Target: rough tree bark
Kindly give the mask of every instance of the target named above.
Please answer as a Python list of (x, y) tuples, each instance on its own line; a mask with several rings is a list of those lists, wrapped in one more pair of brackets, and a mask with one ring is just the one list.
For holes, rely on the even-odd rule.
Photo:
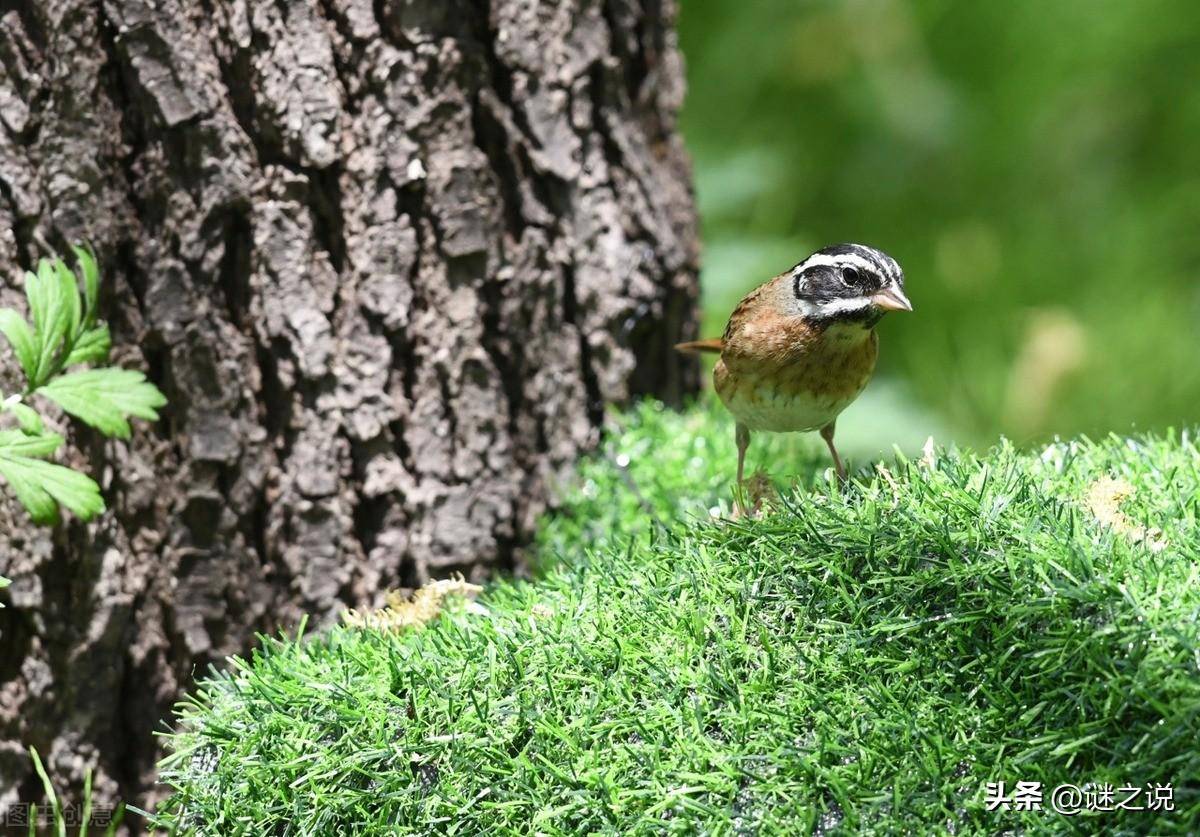
[[(156, 729), (194, 673), (250, 646), (254, 632), (292, 624), (304, 613), (327, 619), (344, 604), (369, 605), (382, 590), (445, 574), (511, 567), (554, 478), (597, 440), (604, 403), (648, 392), (674, 399), (697, 383), (668, 347), (694, 330), (697, 247), (688, 165), (674, 126), (684, 84), (669, 0), (0, 0), (0, 304), (22, 306), (17, 276), (41, 255), (78, 239), (93, 242), (109, 285), (105, 305), (121, 363), (146, 369), (172, 402), (163, 421), (122, 444), (73, 428), (77, 460), (102, 482), (111, 512), (91, 525), (39, 532), (8, 499), (0, 503), (0, 573), (15, 579), (0, 619), (0, 805), (39, 796), (24, 745), (37, 746), (59, 786), (77, 794), (85, 767), (94, 767), (99, 798), (146, 801), (154, 776)], [(4, 350), (0, 377), (14, 369)]]

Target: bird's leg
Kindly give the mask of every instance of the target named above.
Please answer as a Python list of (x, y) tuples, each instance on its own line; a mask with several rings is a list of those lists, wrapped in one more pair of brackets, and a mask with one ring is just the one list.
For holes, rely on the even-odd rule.
[(837, 474), (840, 482), (846, 482), (846, 470), (834, 444), (835, 422), (831, 422), (820, 430), (820, 434), (827, 444), (830, 453), (834, 461)]
[(742, 514), (747, 513), (743, 485), (745, 456), (750, 440), (750, 431), (743, 423), (737, 423), (735, 433), (738, 456), (736, 493), (735, 500)]

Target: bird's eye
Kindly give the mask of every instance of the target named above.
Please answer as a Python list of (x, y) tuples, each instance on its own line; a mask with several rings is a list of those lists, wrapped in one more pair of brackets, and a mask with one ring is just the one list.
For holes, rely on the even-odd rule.
[(844, 285), (849, 288), (853, 288), (859, 286), (862, 278), (860, 272), (856, 269), (852, 267), (847, 267), (842, 269), (841, 278)]

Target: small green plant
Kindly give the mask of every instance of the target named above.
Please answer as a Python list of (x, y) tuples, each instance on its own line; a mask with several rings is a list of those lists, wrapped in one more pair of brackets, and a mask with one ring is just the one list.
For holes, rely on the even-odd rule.
[[(77, 818), (74, 810), (69, 817), (56, 794), (52, 783), (36, 750), (30, 746), (29, 751), (37, 774), (41, 781), (49, 805), (54, 837), (66, 837), (69, 826), (79, 829), (71, 832), (86, 837), (93, 817), (92, 782), (92, 771), (89, 767), (85, 774), (82, 807)], [(102, 818), (107, 824), (104, 834), (108, 837), (116, 833), (124, 818), (125, 808), (123, 802), (115, 810), (115, 814), (106, 812)], [(35, 807), (29, 819), (29, 835), (35, 835), (40, 820)]]
[[(112, 344), (108, 327), (96, 319), (100, 276), (94, 254), (76, 245), (77, 271), (82, 280), (82, 293), (76, 274), (59, 258), (39, 260), (37, 273), (25, 273), (25, 290), (31, 322), (11, 308), (0, 309), (0, 330), (12, 349), (26, 380), (23, 391), (7, 394), (0, 391), (0, 418), (11, 417), (18, 426), (0, 430), (0, 473), (35, 522), (48, 525), (58, 521), (60, 505), (85, 521), (105, 510), (98, 484), (87, 475), (48, 461), (64, 441), (62, 436), (45, 429), (43, 419), (34, 406), (42, 398), (110, 437), (129, 438), (131, 416), (151, 421), (158, 419), (157, 409), (166, 404), (166, 398), (141, 372), (106, 366)], [(67, 371), (87, 363), (94, 368)]]

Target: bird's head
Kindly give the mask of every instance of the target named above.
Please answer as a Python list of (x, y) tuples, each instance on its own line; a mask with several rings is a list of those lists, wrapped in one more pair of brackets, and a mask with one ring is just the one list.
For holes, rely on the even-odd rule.
[(790, 283), (791, 297), (796, 314), (814, 323), (828, 325), (838, 323), (872, 328), (889, 311), (912, 311), (912, 306), (905, 293), (903, 272), (895, 260), (882, 251), (861, 244), (840, 244), (820, 249), (781, 277)]

